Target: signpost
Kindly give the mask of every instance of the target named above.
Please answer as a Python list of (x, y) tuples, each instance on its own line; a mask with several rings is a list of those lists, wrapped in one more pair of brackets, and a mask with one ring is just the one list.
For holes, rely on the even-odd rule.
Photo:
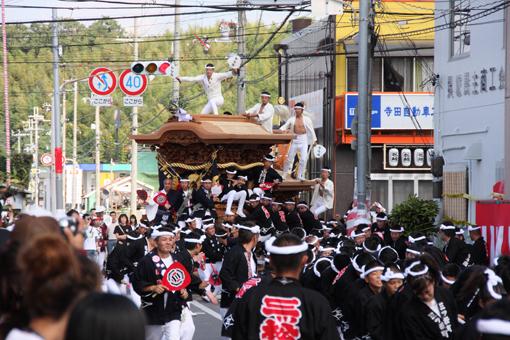
[(119, 85), (121, 90), (127, 96), (123, 98), (124, 106), (143, 106), (143, 97), (141, 96), (145, 91), (147, 87), (147, 76), (142, 74), (137, 74), (128, 69), (121, 73), (119, 81)]

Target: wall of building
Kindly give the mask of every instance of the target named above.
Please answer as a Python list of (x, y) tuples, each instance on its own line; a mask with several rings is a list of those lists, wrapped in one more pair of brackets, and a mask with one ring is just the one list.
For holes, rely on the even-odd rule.
[[(472, 22), (469, 26), (470, 34), (468, 51), (459, 55), (453, 56), (451, 42), (452, 33), (451, 29), (438, 30), (435, 37), (435, 72), (440, 78), (435, 90), (435, 114), (434, 118), (436, 154), (444, 156), (445, 161), (444, 172), (467, 172), (467, 191), (471, 196), (481, 199), (491, 199), (492, 187), (497, 180), (501, 180), (503, 175), (504, 153), (504, 88), (502, 83), (505, 67), (505, 60), (503, 10), (480, 19)], [(469, 200), (466, 220), (475, 221), (474, 200)], [(444, 14), (449, 8), (449, 2), (437, 2), (437, 10)], [(445, 18), (437, 19), (436, 24), (444, 24)]]

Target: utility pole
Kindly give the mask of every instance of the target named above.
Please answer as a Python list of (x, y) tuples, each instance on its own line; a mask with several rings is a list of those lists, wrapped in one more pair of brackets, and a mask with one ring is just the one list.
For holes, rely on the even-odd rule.
[[(180, 34), (180, 0), (175, 0), (174, 31), (173, 52), (173, 56), (175, 68), (175, 75), (179, 76), (180, 60), (179, 62), (180, 56), (180, 40), (179, 42)], [(174, 78), (173, 85), (173, 100), (176, 105), (178, 105), (180, 92), (179, 82)]]
[[(239, 9), (238, 12), (237, 42), (238, 44), (238, 54), (242, 59), (245, 57), (246, 49), (245, 32), (246, 18), (246, 14), (244, 10)], [(245, 100), (246, 98), (245, 75), (245, 66), (243, 66), (239, 69), (239, 73), (237, 83), (237, 113), (244, 113), (246, 110)], [(244, 6), (245, 0), (237, 0), (237, 6), (240, 7)]]
[(7, 184), (10, 184), (11, 174), (11, 155), (10, 134), (11, 130), (10, 125), (9, 96), (8, 59), (7, 45), (6, 26), (5, 1), (6, 0), (2, 0), (2, 6), (1, 10), (2, 20), (2, 31), (3, 53), (3, 70), (4, 92), (4, 103), (5, 135), (6, 174), (6, 180)]
[(360, 0), (359, 5), (360, 10), (359, 21), (359, 42), (358, 65), (358, 94), (357, 121), (358, 127), (357, 132), (356, 167), (357, 181), (357, 206), (358, 210), (367, 210), (366, 201), (368, 195), (367, 191), (370, 169), (368, 168), (369, 160), (369, 131), (370, 127), (369, 122), (369, 66), (369, 36), (371, 35), (370, 28), (370, 16), (371, 0)]
[(96, 204), (96, 208), (101, 205), (100, 202), (100, 145), (100, 107), (96, 105), (95, 112), (95, 166), (96, 164), (95, 171), (96, 178), (95, 181), (95, 188)]
[[(131, 185), (130, 208), (131, 214), (135, 214), (137, 209), (137, 196), (136, 192), (137, 188), (137, 153), (137, 145), (136, 141), (132, 138), (131, 145)], [(134, 60), (138, 60), (138, 39), (137, 35), (138, 23), (137, 18), (134, 19), (133, 38)], [(132, 135), (136, 135), (138, 127), (138, 107), (134, 106), (132, 109)]]
[(62, 179), (63, 191), (63, 207), (65, 207), (66, 206), (67, 188), (65, 167), (66, 163), (66, 132), (67, 134), (66, 119), (67, 116), (66, 111), (66, 92), (65, 88), (63, 88), (62, 93), (62, 147), (63, 169)]
[(77, 188), (77, 173), (78, 169), (77, 156), (77, 122), (78, 100), (78, 81), (73, 84), (74, 96), (73, 101), (73, 143), (72, 158), (73, 164), (72, 187), (72, 208), (76, 208), (77, 204), (76, 200)]
[(62, 168), (62, 155), (60, 121), (60, 103), (59, 64), (58, 28), (57, 17), (57, 11), (54, 7), (52, 10), (52, 39), (53, 61), (53, 83), (54, 87), (53, 91), (52, 124), (52, 143), (54, 165), (53, 166), (52, 177), (54, 180), (52, 184), (50, 198), (52, 203), (51, 205), (53, 213), (54, 211), (63, 209), (63, 203)]

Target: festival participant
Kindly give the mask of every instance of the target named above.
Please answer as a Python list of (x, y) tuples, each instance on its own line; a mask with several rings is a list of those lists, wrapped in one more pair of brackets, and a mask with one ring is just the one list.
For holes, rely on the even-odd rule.
[(339, 337), (331, 311), (327, 300), (317, 292), (302, 287), (299, 283), (299, 277), (307, 260), (306, 253), (308, 246), (292, 234), (284, 234), (277, 239), (271, 238), (265, 244), (266, 251), (270, 253), (270, 261), (275, 277), (267, 284), (262, 283), (246, 292), (244, 296), (238, 302), (233, 318), (232, 339), (277, 339), (283, 332), (287, 339), (338, 339)]
[(272, 133), (273, 131), (273, 122), (274, 108), (270, 101), (271, 96), (270, 93), (266, 91), (262, 91), (260, 96), (261, 98), (261, 102), (256, 104), (245, 112), (243, 116), (250, 118), (251, 117), (256, 117), (257, 123), (261, 125), (267, 132)]
[(253, 182), (253, 193), (257, 194), (259, 197), (263, 196), (264, 192), (267, 191), (271, 192), (273, 186), (281, 182), (282, 178), (277, 171), (272, 168), (275, 158), (270, 154), (266, 154), (263, 159), (263, 166), (259, 166), (254, 168), (249, 177), (249, 180)]
[(211, 192), (212, 180), (210, 176), (207, 175), (202, 178), (201, 183), (201, 187), (197, 189), (193, 190), (192, 194), (193, 210), (194, 216), (202, 218), (208, 214), (211, 216), (215, 216), (216, 212), (215, 211), (214, 198)]
[(184, 214), (190, 215), (192, 212), (192, 202), (191, 198), (192, 194), (192, 191), (190, 187), (190, 179), (181, 177), (180, 180), (180, 187), (178, 191), (178, 195), (181, 202), (182, 201), (181, 205), (177, 209), (177, 215), (178, 217)]
[(372, 232), (372, 234), (377, 234), (386, 244), (390, 244), (391, 242), (391, 237), (388, 222), (388, 217), (385, 212), (381, 212), (376, 215), (376, 222), (372, 224), (371, 228)]
[(405, 254), (407, 246), (405, 236), (403, 236), (404, 230), (405, 229), (401, 226), (394, 225), (389, 227), (390, 237), (391, 241), (387, 244), (397, 251), (398, 255), (401, 260), (405, 259)]
[(313, 124), (310, 118), (303, 115), (304, 109), (304, 103), (295, 103), (294, 108), (295, 116), (291, 117), (285, 124), (280, 127), (280, 131), (287, 133), (293, 134), (294, 138), (289, 149), (284, 166), (283, 173), (285, 179), (292, 166), (297, 152), (299, 151), (300, 156), (299, 161), (299, 168), (297, 178), (299, 180), (304, 180), (304, 173), (306, 168), (308, 157), (308, 147), (316, 144), (317, 140)]
[(400, 288), (403, 284), (404, 280), (404, 275), (396, 264), (385, 267), (381, 278), (383, 285), (382, 291), (373, 298), (368, 301), (365, 310), (365, 323), (367, 332), (370, 338), (376, 340), (381, 340), (392, 339), (388, 326), (390, 323), (390, 319), (388, 313), (388, 305), (389, 301)]
[(86, 252), (88, 258), (96, 263), (98, 262), (99, 246), (100, 232), (98, 228), (91, 224), (88, 224), (84, 231), (84, 243), (83, 248)]
[(320, 222), (314, 215), (310, 210), (308, 205), (306, 201), (301, 201), (297, 204), (297, 208), (299, 215), (299, 217), (307, 234), (310, 234), (313, 229), (321, 230), (322, 226)]
[(252, 224), (246, 223), (243, 225), (237, 224), (236, 227), (239, 231), (239, 242), (226, 252), (224, 258), (222, 267), (220, 271), (220, 278), (222, 282), (222, 289), (220, 309), (221, 315), (224, 317), (227, 310), (230, 306), (236, 294), (245, 282), (251, 278), (257, 276), (256, 265), (253, 252), (258, 242), (259, 238), (260, 228)]
[(295, 201), (291, 200), (288, 200), (284, 202), (285, 219), (289, 227), (289, 231), (295, 228), (301, 228), (303, 227), (301, 219), (296, 209), (296, 205)]
[(471, 226), (471, 224), (468, 228), (469, 235), (471, 240), (474, 241), (471, 248), (472, 262), (476, 265), (488, 265), (489, 260), (487, 254), (487, 250), (485, 241), (481, 234), (481, 228), (475, 225)]
[(408, 282), (413, 294), (411, 299), (401, 307), (401, 326), (405, 339), (453, 339), (458, 325), (458, 319), (457, 308), (452, 294), (447, 290), (437, 286), (437, 281), (431, 273), (428, 266), (420, 261), (416, 261), (409, 266), (406, 270)]
[[(171, 211), (172, 205), (168, 202), (168, 197), (171, 192), (174, 197), (173, 190), (173, 182), (171, 178), (166, 178), (163, 182), (163, 189), (157, 192), (150, 198), (147, 201), (139, 202), (145, 205), (146, 213), (148, 219), (153, 225), (166, 224), (171, 221)], [(156, 201), (161, 194), (165, 196), (166, 201), (163, 205), (159, 205)]]
[(271, 216), (272, 210), (270, 204), (273, 196), (269, 193), (265, 193), (260, 199), (260, 204), (257, 204), (256, 208), (248, 215), (247, 214), (246, 220), (255, 222), (260, 228), (260, 237), (261, 241), (265, 241), (270, 237), (276, 232)]
[(188, 297), (188, 292), (184, 289), (178, 292), (170, 292), (161, 282), (163, 273), (175, 260), (171, 253), (172, 249), (175, 245), (174, 234), (169, 228), (163, 227), (153, 231), (151, 236), (155, 241), (155, 249), (140, 260), (133, 276), (133, 286), (135, 290), (142, 298), (142, 307), (147, 318), (148, 327), (146, 328), (147, 340), (176, 340), (180, 339), (181, 331), (181, 316), (185, 301)]
[(285, 213), (282, 209), (282, 202), (272, 201), (271, 204), (271, 219), (276, 230), (276, 235), (278, 236), (285, 232), (289, 232), (289, 228), (286, 222), (286, 217)]
[(92, 222), (94, 226), (98, 229), (99, 233), (99, 237), (97, 242), (98, 246), (97, 262), (99, 266), (101, 272), (103, 271), (105, 264), (107, 248), (108, 236), (108, 228), (104, 220), (104, 214), (106, 210), (104, 206), (100, 206), (96, 208), (96, 217)]
[(208, 101), (202, 110), (200, 114), (211, 114), (218, 115), (219, 109), (224, 103), (224, 99), (222, 95), (221, 84), (222, 81), (233, 77), (237, 70), (234, 70), (222, 73), (214, 73), (215, 67), (212, 63), (205, 64), (205, 74), (192, 77), (175, 77), (180, 82), (191, 82), (200, 83), (207, 97)]
[(236, 179), (237, 171), (233, 168), (228, 168), (225, 175), (220, 176), (220, 184), (222, 187), (222, 191), (219, 196), (220, 202), (227, 202), (225, 211), (225, 215), (234, 215), (231, 209), (234, 201), (238, 201), (237, 215), (241, 217), (246, 217), (243, 211), (248, 192), (245, 183), (245, 176), (238, 176)]
[(321, 177), (316, 179), (310, 209), (317, 219), (319, 215), (324, 213), (333, 208), (334, 196), (334, 184), (329, 177), (331, 173), (331, 169), (327, 167), (323, 167), (321, 170)]
[(469, 249), (465, 243), (461, 240), (455, 237), (455, 227), (452, 223), (445, 222), (440, 226), (438, 235), (445, 244), (443, 251), (447, 258), (449, 262), (455, 263), (464, 268), (468, 266), (471, 263)]
[(212, 284), (214, 290), (213, 293), (218, 297), (221, 295), (221, 281), (219, 278), (219, 274), (221, 270), (225, 251), (224, 247), (218, 240), (216, 236), (216, 231), (214, 222), (209, 224), (205, 225), (204, 224), (205, 238), (202, 244), (202, 250), (205, 256), (205, 267), (203, 271), (204, 275), (204, 281)]

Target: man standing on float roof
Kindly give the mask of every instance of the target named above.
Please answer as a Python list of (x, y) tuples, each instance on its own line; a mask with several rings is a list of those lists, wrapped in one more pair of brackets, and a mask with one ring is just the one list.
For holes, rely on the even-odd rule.
[(226, 79), (233, 77), (234, 74), (237, 74), (237, 69), (233, 69), (230, 71), (222, 73), (214, 73), (215, 66), (211, 63), (208, 63), (205, 67), (205, 74), (192, 77), (175, 77), (180, 82), (197, 82), (201, 84), (208, 99), (207, 103), (202, 110), (200, 114), (213, 114), (218, 115), (218, 109), (224, 104), (224, 100), (221, 89), (221, 82)]

